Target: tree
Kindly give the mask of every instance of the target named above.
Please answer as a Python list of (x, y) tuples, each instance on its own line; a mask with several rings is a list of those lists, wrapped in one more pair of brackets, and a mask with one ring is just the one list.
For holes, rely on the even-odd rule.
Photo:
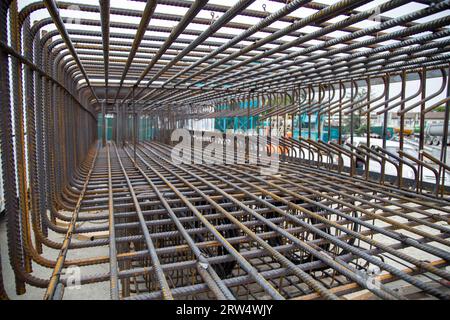
[(446, 108), (446, 107), (447, 106), (444, 105), (440, 106), (434, 109), (433, 112), (445, 112)]

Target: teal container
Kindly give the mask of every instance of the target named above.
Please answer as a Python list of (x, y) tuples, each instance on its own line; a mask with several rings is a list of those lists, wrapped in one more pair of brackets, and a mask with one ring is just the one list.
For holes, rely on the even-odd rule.
[[(145, 118), (140, 118), (139, 131), (139, 140), (151, 140), (154, 134), (154, 130), (152, 124), (152, 119), (143, 117)], [(106, 140), (113, 140), (113, 134), (114, 118), (110, 118), (106, 117)], [(103, 135), (102, 127), (103, 125), (103, 117), (100, 112), (98, 115), (98, 139), (102, 141)], [(131, 116), (128, 120), (128, 128), (132, 129), (133, 122)]]
[[(321, 116), (319, 120), (317, 113), (310, 116), (309, 118), (307, 114), (303, 114), (294, 118), (294, 123), (293, 138), (298, 140), (299, 136), (299, 119), (301, 122), (301, 126), (302, 128), (301, 133), (301, 137), (305, 139), (311, 138), (309, 139), (316, 141), (318, 140), (318, 129), (320, 125), (321, 127), (325, 117)], [(328, 126), (323, 126), (321, 131), (320, 140), (324, 142), (329, 142), (329, 130)], [(338, 127), (331, 126), (330, 139), (333, 141), (338, 141), (339, 135), (339, 131)], [(311, 127), (311, 130), (310, 134), (308, 133), (309, 127)], [(311, 126), (310, 126), (309, 121), (311, 118)]]
[[(106, 118), (106, 140), (111, 140), (112, 138), (113, 118)], [(103, 129), (102, 131), (103, 125), (103, 117), (101, 113), (99, 113), (98, 116), (98, 139), (101, 140), (103, 139)]]
[[(249, 117), (243, 116), (241, 117), (223, 117), (215, 119), (215, 130), (222, 131), (220, 132), (225, 132), (230, 129), (235, 131), (240, 130), (246, 131), (250, 129), (254, 129), (258, 120), (259, 116), (253, 116)], [(254, 100), (249, 102), (247, 101), (239, 103), (239, 108), (245, 109), (249, 106), (250, 108), (254, 108), (258, 107), (258, 100)], [(231, 109), (229, 105), (222, 105), (217, 107), (216, 111), (227, 110)]]

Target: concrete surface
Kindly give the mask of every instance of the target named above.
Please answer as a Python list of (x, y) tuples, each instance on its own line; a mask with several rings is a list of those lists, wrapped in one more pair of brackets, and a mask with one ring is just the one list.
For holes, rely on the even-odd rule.
[[(6, 218), (0, 219), (0, 245), (2, 261), (3, 277), (7, 293), (10, 299), (27, 300), (39, 300), (43, 298), (45, 291), (46, 290), (26, 285), (26, 294), (18, 296), (15, 291), (15, 287), (14, 274), (9, 261), (7, 243)], [(64, 293), (64, 300), (100, 300), (109, 298), (109, 282), (103, 282), (89, 285), (83, 285), (81, 290), (74, 288), (71, 289), (67, 288)], [(108, 246), (103, 247), (79, 249), (75, 250), (70, 250), (67, 256), (68, 260), (99, 256), (108, 256)], [(43, 279), (49, 279), (53, 270), (40, 266), (33, 262), (33, 275)], [(104, 273), (109, 271), (109, 264), (102, 264), (100, 265), (90, 266), (81, 268), (82, 272), (90, 273)], [(55, 260), (59, 252), (55, 250), (44, 247), (44, 256), (49, 259)], [(65, 236), (49, 231), (50, 238), (55, 241), (62, 242)], [(74, 238), (74, 242), (79, 241)]]

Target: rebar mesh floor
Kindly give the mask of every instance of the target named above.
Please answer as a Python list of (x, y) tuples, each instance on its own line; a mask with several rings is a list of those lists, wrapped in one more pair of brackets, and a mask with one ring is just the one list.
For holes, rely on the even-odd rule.
[[(170, 146), (154, 142), (138, 144), (135, 155), (132, 147), (117, 148), (113, 143), (98, 151), (81, 205), (78, 221), (100, 221), (109, 218), (109, 222), (98, 226), (80, 226), (75, 229), (76, 234), (101, 234), (115, 228), (110, 240), (116, 245), (117, 255), (113, 252), (111, 258), (118, 261), (117, 272), (111, 280), (118, 279), (121, 297), (128, 299), (159, 299), (169, 294), (182, 299), (210, 299), (230, 296), (239, 299), (307, 299), (341, 297), (355, 291), (368, 290), (371, 297), (387, 298), (402, 297), (402, 291), (395, 290), (389, 284), (400, 280), (428, 297), (448, 298), (449, 216), (450, 209), (446, 201), (339, 174), (292, 160), (281, 162), (278, 175), (262, 176), (257, 165), (203, 165), (173, 164)], [(82, 283), (110, 280), (112, 274), (97, 275), (83, 272)], [(85, 241), (82, 247), (108, 244), (106, 240), (94, 236), (91, 241)], [(69, 203), (77, 200), (68, 194), (66, 199)]]

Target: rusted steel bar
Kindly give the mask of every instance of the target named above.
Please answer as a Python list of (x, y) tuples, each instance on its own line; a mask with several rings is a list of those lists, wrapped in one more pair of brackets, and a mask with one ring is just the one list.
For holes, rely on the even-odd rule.
[(61, 274), (72, 237), (73, 233), (75, 229), (78, 216), (83, 198), (93, 170), (97, 156), (97, 152), (96, 150), (92, 163), (91, 167), (86, 178), (85, 183), (81, 192), (70, 222), (62, 247), (57, 259), (56, 264), (51, 277), (50, 282), (45, 293), (44, 298), (46, 300), (51, 300), (55, 298), (56, 292), (58, 289)]
[(157, 0), (148, 0), (142, 15), (138, 30), (136, 31), (136, 35), (134, 38), (133, 44), (130, 52), (119, 83), (119, 88), (116, 93), (114, 100), (114, 104), (115, 103), (121, 90), (129, 69), (138, 50), (145, 33), (147, 27), (149, 23), (156, 8)]
[(44, 0), (44, 3), (52, 19), (59, 31), (62, 37), (63, 38), (68, 49), (71, 53), (73, 57), (77, 64), (80, 71), (83, 75), (87, 84), (91, 91), (93, 96), (97, 101), (99, 103), (97, 96), (90, 83), (89, 78), (77, 54), (70, 37), (67, 32), (65, 27), (58, 12), (58, 8), (56, 2), (53, 0)]

